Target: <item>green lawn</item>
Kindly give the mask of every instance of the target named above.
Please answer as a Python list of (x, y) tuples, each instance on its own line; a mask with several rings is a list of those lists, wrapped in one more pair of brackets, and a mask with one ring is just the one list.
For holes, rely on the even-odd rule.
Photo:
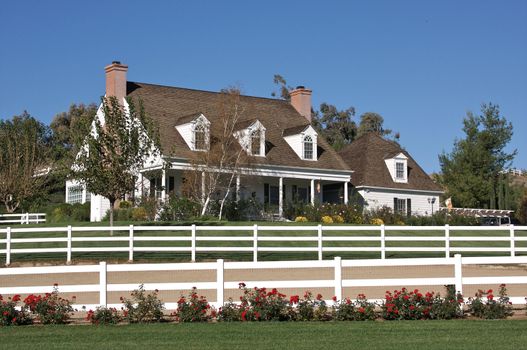
[(525, 349), (527, 345), (527, 320), (484, 321), (452, 320), (445, 321), (348, 322), (310, 323), (228, 323), (206, 324), (170, 324), (103, 326), (36, 326), (0, 328), (1, 348), (10, 349), (39, 350), (52, 349), (211, 349), (336, 349), (467, 349), (485, 350)]
[[(191, 253), (181, 252), (134, 252), (134, 261), (188, 261)], [(317, 259), (317, 252), (259, 252), (259, 260), (284, 260)], [(197, 252), (197, 260), (206, 261), (222, 258), (229, 260), (252, 260), (252, 252)], [(128, 261), (128, 252), (96, 253), (88, 253), (74, 252), (73, 260), (91, 260)], [(41, 260), (64, 262), (66, 253), (43, 253), (41, 254), (12, 254), (12, 262), (19, 262)], [(255, 224), (269, 226), (279, 226), (316, 225), (316, 223), (249, 222), (216, 222), (203, 222), (197, 225), (221, 226), (225, 225), (242, 226), (251, 226)], [(324, 252), (324, 259), (330, 259), (337, 255), (345, 259), (368, 258), (380, 258), (380, 252), (359, 252)], [(317, 247), (317, 242), (291, 241), (259, 242), (259, 247)], [(190, 247), (190, 242), (164, 241), (139, 241), (133, 244), (137, 247)], [(502, 236), (507, 239), (510, 235), (508, 230), (501, 231), (451, 231), (451, 237), (462, 236)], [(389, 252), (385, 253), (387, 258), (426, 257), (444, 257), (444, 252)], [(402, 225), (400, 230), (386, 232), (386, 236), (443, 236), (445, 231), (406, 231)], [(381, 243), (376, 241), (330, 242), (325, 241), (323, 247), (379, 247)], [(190, 230), (154, 231), (143, 231), (135, 230), (135, 237), (146, 236), (190, 236)], [(379, 231), (332, 231), (325, 225), (324, 236), (379, 236)], [(409, 247), (444, 247), (444, 242), (421, 241), (417, 242), (394, 242), (386, 241), (386, 247), (404, 246)], [(232, 242), (212, 241), (197, 241), (197, 247), (217, 246), (232, 247), (252, 247), (253, 241)], [(509, 247), (509, 242), (451, 242), (451, 247)], [(246, 236), (252, 238), (252, 229), (245, 231), (198, 231), (197, 236)], [(304, 236), (308, 235), (316, 237), (316, 231), (280, 231), (260, 231), (258, 236)], [(128, 247), (128, 241), (120, 242), (74, 242), (72, 247)], [(53, 242), (51, 243), (12, 243), (12, 249), (23, 248), (43, 248), (66, 247), (66, 242)], [(66, 232), (48, 232), (44, 233), (13, 233), (11, 238), (62, 237), (66, 237)], [(110, 232), (74, 232), (72, 237), (108, 237)], [(163, 223), (150, 223), (116, 222), (114, 226), (127, 226), (131, 224), (135, 225), (156, 226)], [(43, 225), (18, 225), (13, 227), (65, 227), (65, 224), (47, 223)], [(463, 256), (499, 255), (497, 256), (509, 255), (505, 252), (491, 253), (477, 253), (463, 252)], [(72, 226), (107, 226), (109, 223), (72, 223)], [(118, 237), (128, 237), (128, 231), (114, 231), (113, 236)], [(527, 242), (518, 242), (515, 247), (527, 247)], [(527, 231), (518, 231), (516, 236), (527, 236)], [(0, 239), (5, 237), (5, 233), (0, 233)], [(0, 249), (4, 248), (5, 244), (0, 243)], [(0, 262), (6, 256), (0, 255)], [(177, 224), (190, 225), (190, 222)]]

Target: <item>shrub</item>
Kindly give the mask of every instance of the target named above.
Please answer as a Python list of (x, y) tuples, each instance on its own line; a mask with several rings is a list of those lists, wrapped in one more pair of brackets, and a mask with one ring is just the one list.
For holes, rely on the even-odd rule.
[(308, 222), (308, 219), (304, 216), (297, 216), (294, 221), (297, 222)]
[(151, 293), (146, 293), (143, 283), (138, 288), (131, 293), (131, 299), (121, 297), (121, 300), (124, 305), (124, 318), (130, 323), (150, 323), (162, 321), (163, 317), (164, 304), (158, 297), (158, 292), (157, 290)]
[(365, 294), (359, 294), (353, 303), (350, 298), (346, 298), (340, 302), (336, 300), (336, 297), (333, 298), (336, 304), (333, 308), (334, 308), (334, 316), (336, 320), (357, 320), (355, 321), (376, 320), (376, 315), (375, 310), (376, 304), (367, 301)]
[(133, 221), (146, 221), (148, 217), (145, 208), (141, 207), (135, 207), (137, 208), (133, 208), (131, 212), (131, 216)]
[(90, 202), (82, 204), (78, 203), (73, 204), (63, 203), (56, 206), (47, 209), (47, 220), (53, 223), (75, 221), (90, 221)]
[(32, 320), (28, 311), (28, 308), (25, 306), (18, 307), (18, 303), (20, 300), (20, 295), (14, 295), (13, 297), (9, 297), (7, 300), (3, 300), (2, 294), (0, 297), (0, 326), (20, 325), (24, 325), (31, 324)]
[(382, 219), (378, 218), (374, 218), (370, 220), (370, 223), (373, 225), (383, 225), (384, 223), (384, 221)]
[(237, 304), (230, 298), (228, 303), (224, 304), (224, 306), (219, 308), (217, 315), (217, 321), (229, 322), (242, 321), (241, 315), (244, 310), (241, 305)]
[(242, 321), (286, 321), (292, 319), (293, 311), (285, 295), (280, 293), (274, 288), (268, 292), (266, 288), (261, 288), (247, 289), (244, 283), (240, 283), (239, 288), (243, 291), (243, 295), (240, 297), (241, 303), (241, 317)]
[(132, 208), (133, 204), (132, 202), (124, 200), (123, 200), (119, 202), (119, 209), (125, 209)]
[(429, 312), (429, 318), (434, 319), (449, 319), (458, 318), (463, 316), (462, 309), (463, 298), (460, 293), (456, 293), (454, 284), (445, 286), (447, 292), (445, 298), (443, 298), (439, 295), (434, 296), (434, 293), (426, 293), (425, 297), (427, 300), (431, 298), (432, 306)]
[(200, 212), (201, 205), (185, 197), (181, 197), (173, 194), (161, 209), (160, 219), (164, 221), (182, 221), (191, 219), (195, 217), (199, 216)]
[(333, 220), (331, 216), (326, 215), (321, 218), (322, 223), (327, 224), (333, 224)]
[(344, 218), (342, 216), (338, 215), (333, 215), (332, 218), (334, 223), (340, 223), (338, 224), (344, 223)]
[(87, 313), (86, 320), (93, 324), (97, 325), (101, 325), (118, 324), (122, 320), (122, 316), (116, 308), (98, 307), (94, 310), (96, 311), (90, 310)]
[(328, 307), (321, 294), (317, 294), (314, 298), (312, 292), (306, 291), (304, 295), (303, 299), (298, 299), (297, 295), (295, 301), (297, 305), (296, 315), (296, 319), (302, 321), (310, 321), (314, 320), (321, 321), (327, 321), (332, 319), (332, 315)]
[(72, 301), (59, 297), (58, 286), (54, 285), (52, 293), (47, 293), (43, 296), (39, 295), (30, 295), (24, 299), (25, 305), (35, 314), (42, 324), (64, 324), (68, 322), (73, 311)]
[(469, 298), (468, 305), (468, 312), (474, 316), (486, 319), (502, 319), (512, 315), (512, 306), (507, 295), (506, 284), (500, 284), (498, 293), (499, 297), (496, 301), (492, 288), (486, 291), (478, 290), (474, 298)]
[(184, 296), (182, 296), (177, 303), (178, 304), (177, 311), (173, 314), (179, 322), (205, 322), (211, 319), (215, 313), (208, 313), (208, 311), (212, 309), (204, 296), (198, 296), (195, 286), (189, 294), (188, 299)]

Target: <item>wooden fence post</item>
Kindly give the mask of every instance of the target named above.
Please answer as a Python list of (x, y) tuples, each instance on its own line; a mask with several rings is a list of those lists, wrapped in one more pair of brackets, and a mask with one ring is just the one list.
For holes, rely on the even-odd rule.
[(72, 226), (70, 225), (68, 225), (67, 230), (67, 264), (71, 264), (72, 258)]
[(385, 226), (383, 223), (380, 228), (380, 235), (381, 243), (380, 241), (381, 247), (381, 259), (385, 259), (386, 257), (386, 250), (385, 231)]
[(336, 298), (338, 301), (342, 300), (342, 268), (341, 257), (335, 257), (334, 260), (335, 265), (334, 266), (334, 294)]
[(224, 302), (224, 260), (222, 259), (218, 259), (217, 262), (217, 298), (216, 307), (219, 308), (223, 306)]
[(450, 257), (450, 232), (449, 225), (447, 224), (445, 224), (445, 257), (448, 258)]
[(258, 225), (256, 224), (254, 224), (253, 229), (253, 261), (256, 262), (258, 261)]
[(510, 256), (513, 257), (515, 256), (515, 230), (514, 225), (511, 225), (510, 228)]
[(132, 262), (134, 258), (134, 225), (130, 225), (129, 228), (129, 261)]
[(107, 307), (107, 263), (103, 260), (101, 263), (100, 261), (99, 280), (100, 284), (99, 295), (99, 305), (103, 307)]
[(463, 295), (462, 274), (462, 258), (461, 254), (455, 254), (454, 256), (455, 262), (454, 271), (455, 279), (455, 283), (456, 293), (459, 293)]
[(192, 224), (191, 233), (191, 261), (194, 262), (196, 261), (196, 225), (194, 224)]
[(323, 258), (323, 251), (322, 226), (323, 225), (319, 224), (317, 229), (318, 233), (318, 260), (322, 260)]
[(11, 227), (7, 227), (6, 236), (6, 266), (9, 266), (11, 262)]

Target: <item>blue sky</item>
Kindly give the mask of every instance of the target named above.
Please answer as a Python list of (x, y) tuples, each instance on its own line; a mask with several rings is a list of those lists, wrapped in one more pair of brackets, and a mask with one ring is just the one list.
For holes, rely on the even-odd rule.
[(239, 85), (245, 94), (268, 97), (274, 89), (272, 78), (275, 73), (283, 74), (291, 85), (304, 85), (312, 89), (314, 106), (326, 101), (340, 108), (355, 107), (358, 115), (368, 111), (379, 112), (385, 119), (385, 127), (401, 132), (401, 143), (428, 172), (439, 171), (438, 154), (451, 149), (455, 139), (462, 137), (461, 122), (467, 110), (478, 112), (483, 102), (499, 103), (503, 115), (514, 124), (514, 135), (509, 149), (518, 149), (514, 167), (527, 169), (527, 0), (477, 1), (446, 0), (428, 1), (191, 1), (19, 1), (3, 2), (0, 12), (0, 118), (7, 119), (25, 110), (46, 123), (72, 103), (98, 102), (104, 91), (104, 66), (117, 59), (129, 65), (128, 80), (216, 91), (228, 86)]

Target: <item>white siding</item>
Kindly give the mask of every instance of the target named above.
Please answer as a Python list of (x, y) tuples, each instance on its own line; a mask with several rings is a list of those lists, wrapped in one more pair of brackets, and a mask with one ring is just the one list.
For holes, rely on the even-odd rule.
[(309, 126), (306, 130), (301, 133), (284, 137), (284, 139), (294, 151), (300, 159), (303, 159), (303, 140), (305, 136), (310, 135), (313, 139), (313, 149), (314, 159), (312, 160), (317, 160), (317, 134), (313, 127)]
[(193, 141), (192, 128), (193, 123), (189, 122), (175, 127), (185, 141), (188, 146), (191, 150), (194, 149)]
[(431, 215), (432, 205), (428, 203), (428, 198), (435, 198), (435, 202), (433, 205), (433, 211), (436, 212), (439, 207), (439, 196), (437, 193), (422, 191), (424, 192), (417, 192), (400, 190), (380, 189), (362, 189), (358, 191), (365, 201), (365, 209), (375, 209), (384, 206), (394, 209), (394, 198), (405, 199), (411, 199), (411, 210), (413, 215)]

